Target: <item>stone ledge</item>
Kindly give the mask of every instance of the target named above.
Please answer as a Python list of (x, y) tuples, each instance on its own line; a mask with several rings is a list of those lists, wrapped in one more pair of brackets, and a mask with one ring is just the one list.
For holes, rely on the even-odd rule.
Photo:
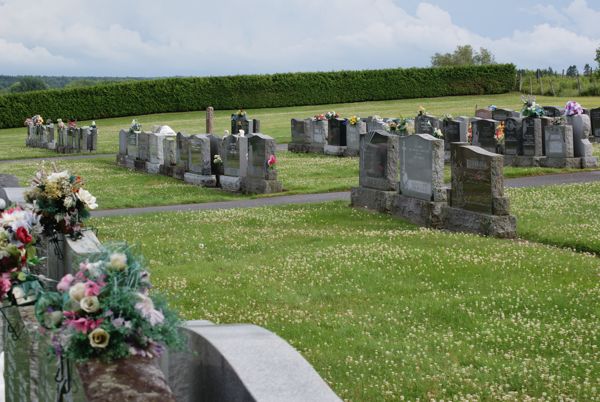
[(540, 166), (544, 167), (553, 168), (577, 168), (575, 169), (581, 168), (582, 164), (581, 162), (581, 158), (562, 158), (550, 157), (546, 157), (541, 161)]
[(340, 146), (324, 145), (323, 150), (324, 154), (334, 156), (344, 156), (347, 150), (347, 146)]
[(160, 164), (156, 163), (146, 162), (146, 172), (150, 174), (158, 174), (160, 170)]
[(220, 182), (222, 190), (232, 192), (240, 192), (242, 188), (241, 184), (241, 180), (240, 178), (235, 176), (231, 176), (221, 175), (220, 178)]
[(466, 232), (501, 238), (515, 238), (517, 234), (516, 231), (516, 218), (511, 215), (500, 216), (483, 214), (462, 209), (454, 208), (446, 205), (443, 209), (444, 220), (443, 229), (458, 232)]
[(547, 158), (540, 156), (525, 156), (517, 155), (519, 156), (511, 155), (504, 155), (504, 166), (525, 167), (536, 167), (541, 166), (542, 161)]
[(198, 185), (205, 187), (216, 187), (216, 176), (212, 175), (203, 175), (187, 172), (184, 175), (184, 182), (191, 184)]
[(586, 168), (597, 168), (598, 166), (598, 158), (596, 157), (582, 157), (581, 160), (581, 167), (585, 169)]
[(249, 177), (245, 177), (241, 182), (242, 192), (250, 194), (263, 194), (278, 193), (282, 191), (283, 187), (282, 183), (276, 180), (268, 180)]
[(311, 144), (289, 143), (288, 146), (288, 151), (296, 153), (324, 153), (324, 148), (323, 144), (309, 143)]
[(393, 191), (386, 191), (362, 187), (355, 187), (351, 189), (351, 207), (364, 208), (380, 212), (391, 213), (397, 192)]

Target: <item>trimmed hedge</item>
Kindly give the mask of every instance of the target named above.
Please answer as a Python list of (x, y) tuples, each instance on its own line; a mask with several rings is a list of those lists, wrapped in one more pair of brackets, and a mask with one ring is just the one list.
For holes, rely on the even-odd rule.
[(0, 96), (0, 128), (22, 126), (25, 118), (37, 114), (51, 119), (74, 117), (80, 120), (199, 110), (212, 106), (216, 109), (260, 108), (339, 103), (410, 98), (504, 93), (513, 89), (515, 80), (515, 66), (511, 64), (440, 68), (421, 68), (280, 74), (160, 79), (92, 87), (33, 92)]

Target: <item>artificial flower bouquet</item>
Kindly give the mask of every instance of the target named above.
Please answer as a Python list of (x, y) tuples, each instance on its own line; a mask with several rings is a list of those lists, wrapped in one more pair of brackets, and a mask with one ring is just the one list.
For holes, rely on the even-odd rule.
[(328, 120), (336, 119), (340, 117), (340, 115), (334, 111), (330, 111), (326, 113), (325, 114), (325, 118)]
[(130, 133), (139, 132), (142, 130), (142, 125), (135, 119), (133, 119), (129, 130)]
[(504, 122), (500, 122), (496, 129), (495, 134), (495, 139), (497, 144), (504, 144), (505, 136), (505, 126)]
[(277, 159), (275, 155), (270, 155), (270, 156), (267, 161), (267, 168), (272, 170), (275, 169), (277, 163)]
[(522, 96), (523, 107), (521, 113), (524, 117), (540, 117), (544, 116), (545, 112), (541, 105), (537, 104), (534, 97), (526, 97)]
[(565, 110), (565, 115), (567, 116), (571, 116), (580, 115), (584, 113), (582, 106), (577, 102), (575, 101), (569, 101), (566, 103)]
[(353, 126), (357, 125), (361, 120), (359, 116), (354, 115), (345, 121), (349, 124)]
[(73, 175), (67, 171), (55, 171), (48, 175), (43, 167), (36, 175), (32, 183), (32, 189), (26, 193), (25, 198), (27, 202), (34, 205), (34, 211), (40, 215), (40, 221), (43, 227), (43, 233), (51, 238), (58, 234), (70, 235), (73, 239), (81, 237), (83, 222), (90, 215), (89, 211), (97, 208), (96, 198), (83, 188), (83, 180), (78, 176)]
[(439, 128), (434, 128), (432, 136), (438, 139), (444, 139), (444, 135), (441, 129)]
[(327, 120), (327, 119), (325, 115), (326, 114), (318, 114), (319, 115), (315, 115), (313, 118), (314, 121), (323, 121)]
[(160, 356), (166, 346), (177, 347), (183, 345), (178, 329), (180, 321), (176, 313), (170, 310), (163, 299), (150, 293), (151, 285), (148, 272), (142, 259), (134, 255), (126, 245), (112, 245), (81, 263), (78, 272), (64, 276), (57, 285), (57, 292), (49, 292), (41, 295), (36, 304), (36, 316), (41, 325), (51, 332), (54, 352), (80, 363), (95, 358), (108, 362), (132, 356), (151, 358)]
[(24, 305), (34, 301), (41, 287), (38, 277), (31, 271), (39, 262), (35, 246), (38, 237), (42, 231), (42, 227), (39, 222), (39, 217), (31, 209), (16, 206), (0, 212), (0, 300), (4, 305), (7, 301), (14, 305)]

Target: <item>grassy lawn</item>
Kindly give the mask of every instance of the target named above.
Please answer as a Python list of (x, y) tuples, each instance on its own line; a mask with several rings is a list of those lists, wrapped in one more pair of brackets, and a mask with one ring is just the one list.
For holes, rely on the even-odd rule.
[[(597, 258), (538, 244), (500, 240), (420, 229), (384, 215), (355, 210), (340, 202), (303, 206), (208, 211), (94, 219), (102, 241), (125, 240), (138, 245), (149, 262), (157, 288), (166, 293), (187, 319), (207, 319), (220, 323), (249, 322), (269, 328), (298, 348), (343, 399), (361, 401), (433, 399), (460, 400), (528, 400), (595, 400), (600, 388), (599, 264)], [(550, 214), (549, 204), (532, 196), (540, 209)], [(562, 204), (564, 211), (573, 211), (573, 204)]]
[(600, 254), (600, 206), (598, 202), (600, 198), (600, 182), (537, 187), (533, 188), (510, 189), (506, 190), (511, 201), (511, 209), (518, 219), (518, 228), (519, 236), (535, 241)]
[[(518, 110), (521, 106), (519, 93), (496, 95), (443, 97), (355, 103), (327, 105), (304, 106), (268, 109), (248, 109), (249, 116), (260, 119), (262, 132), (276, 138), (278, 143), (286, 143), (290, 141), (290, 119), (308, 117), (331, 110), (335, 110), (345, 116), (354, 114), (365, 116), (378, 114), (384, 117), (414, 117), (420, 105), (426, 107), (428, 111), (435, 115), (450, 113), (457, 116), (462, 115), (473, 116), (476, 107), (486, 107), (491, 104), (498, 106)], [(149, 129), (156, 124), (168, 124), (175, 130), (196, 134), (205, 132), (205, 112), (193, 112), (171, 113), (96, 120), (100, 131), (98, 146), (98, 153), (116, 153), (118, 149), (118, 133), (120, 129), (128, 127), (134, 117), (143, 124), (144, 128)], [(26, 148), (24, 144), (26, 132), (24, 128), (0, 129), (0, 159), (7, 159), (54, 156), (55, 152)], [(220, 110), (215, 112), (215, 132), (220, 133), (229, 128), (229, 120), (232, 110)], [(563, 106), (569, 98), (563, 97), (546, 97), (538, 96), (537, 100), (542, 104)], [(600, 97), (578, 97), (577, 100), (585, 106), (591, 107), (600, 106)], [(81, 121), (80, 125), (89, 124), (89, 121)], [(55, 116), (43, 116), (48, 117), (55, 119)], [(32, 109), (31, 114), (36, 114)]]

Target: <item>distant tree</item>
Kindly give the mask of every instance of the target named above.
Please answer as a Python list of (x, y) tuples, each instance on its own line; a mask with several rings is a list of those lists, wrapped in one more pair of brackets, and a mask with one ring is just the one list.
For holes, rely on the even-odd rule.
[(35, 91), (43, 90), (48, 88), (48, 86), (41, 77), (23, 77), (17, 82), (16, 82), (9, 87), (9, 91), (12, 93), (24, 92)]
[(99, 81), (92, 79), (85, 78), (83, 79), (79, 79), (68, 82), (64, 87), (65, 88), (76, 88), (94, 86), (99, 84)]
[(598, 65), (597, 70), (600, 70), (600, 48), (599, 46), (596, 50), (596, 54), (595, 61), (596, 61)]
[(588, 77), (592, 75), (593, 71), (590, 65), (586, 63), (584, 67), (584, 71), (583, 72), (584, 76), (588, 76)]
[(484, 48), (480, 48), (479, 52), (474, 51), (471, 45), (460, 46), (460, 44), (453, 53), (447, 53), (443, 54), (437, 53), (431, 58), (431, 65), (434, 67), (453, 66), (476, 65), (482, 65), (495, 64), (495, 59), (492, 53), (488, 50)]
[(579, 75), (579, 73), (576, 65), (572, 65), (567, 68), (566, 75), (570, 77), (575, 77)]

